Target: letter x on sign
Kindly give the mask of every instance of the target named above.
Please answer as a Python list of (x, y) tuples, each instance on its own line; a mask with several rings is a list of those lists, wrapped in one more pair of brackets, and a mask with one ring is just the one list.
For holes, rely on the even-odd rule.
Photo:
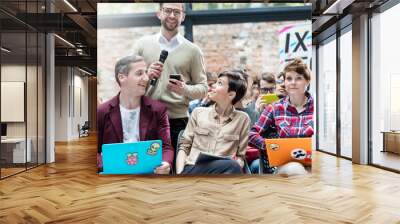
[[(299, 48), (300, 47), (305, 51), (307, 51), (307, 48), (304, 43), (304, 40), (307, 35), (309, 31), (306, 31), (301, 38), (299, 32), (295, 32), (296, 37), (298, 41), (298, 42), (293, 51), (294, 52), (296, 52)], [(286, 40), (285, 53), (287, 53), (289, 52), (290, 34), (291, 33), (287, 33), (286, 36)]]

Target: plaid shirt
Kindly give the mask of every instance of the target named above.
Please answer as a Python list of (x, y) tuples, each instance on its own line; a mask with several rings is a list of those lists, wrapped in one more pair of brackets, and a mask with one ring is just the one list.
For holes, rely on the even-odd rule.
[[(251, 129), (249, 135), (249, 145), (261, 149), (265, 149), (265, 145), (264, 136), (269, 138), (274, 137), (280, 138), (299, 137), (310, 137), (314, 134), (313, 123), (313, 116), (314, 108), (312, 96), (307, 91), (307, 101), (305, 105), (305, 109), (300, 113), (298, 113), (295, 107), (290, 104), (288, 96), (275, 103), (268, 105), (262, 113), (259, 119)], [(266, 133), (271, 132), (271, 129), (273, 133)]]

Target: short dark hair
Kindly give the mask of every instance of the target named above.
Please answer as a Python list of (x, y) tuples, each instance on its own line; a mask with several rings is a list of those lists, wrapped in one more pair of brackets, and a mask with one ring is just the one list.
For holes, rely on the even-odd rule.
[(274, 74), (269, 72), (265, 72), (261, 74), (261, 80), (263, 80), (269, 83), (276, 84), (276, 82)]
[(256, 88), (259, 89), (260, 87), (260, 80), (256, 79), (253, 81), (252, 88)]
[(234, 69), (231, 71), (240, 73), (245, 80), (246, 81), (246, 85), (247, 85), (249, 77), (248, 72), (247, 74), (246, 70), (238, 69)]
[[(277, 76), (277, 83), (281, 88), (285, 88), (284, 82), (285, 80), (285, 74), (284, 72), (280, 72)], [(279, 83), (278, 81), (279, 79)]]
[(311, 74), (309, 69), (306, 63), (304, 63), (302, 59), (298, 58), (297, 58), (292, 61), (288, 63), (285, 67), (283, 71), (285, 80), (286, 78), (286, 73), (292, 71), (293, 71), (301, 75), (308, 81), (312, 80), (311, 79)]
[[(185, 3), (182, 2), (182, 11), (185, 12)], [(160, 10), (161, 10), (164, 3), (168, 3), (169, 2), (165, 2), (163, 3), (159, 3)], [(170, 2), (173, 3), (180, 3), (178, 2)]]
[(224, 71), (219, 74), (217, 78), (226, 77), (228, 78), (228, 92), (232, 91), (236, 93), (235, 97), (232, 101), (232, 105), (234, 105), (244, 97), (246, 93), (247, 89), (247, 83), (245, 78), (241, 72), (235, 71)]
[(143, 57), (136, 55), (131, 55), (122, 58), (118, 60), (115, 66), (115, 78), (119, 86), (120, 84), (118, 77), (118, 74), (122, 74), (127, 75), (132, 68), (131, 64), (134, 63), (145, 60), (143, 58)]
[(285, 78), (285, 74), (282, 72), (280, 72), (277, 77), (277, 79), (284, 78)]

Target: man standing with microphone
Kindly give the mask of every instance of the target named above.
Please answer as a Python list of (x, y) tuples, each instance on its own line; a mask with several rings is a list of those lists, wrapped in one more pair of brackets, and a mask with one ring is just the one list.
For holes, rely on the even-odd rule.
[[(189, 101), (203, 98), (207, 93), (207, 85), (203, 55), (199, 47), (184, 38), (179, 32), (180, 25), (184, 20), (185, 16), (183, 3), (160, 3), (160, 8), (157, 15), (161, 22), (161, 29), (159, 33), (141, 38), (135, 45), (134, 53), (142, 56), (147, 64), (151, 64), (148, 72), (151, 82), (146, 94), (152, 98), (161, 101), (167, 106), (170, 125), (172, 146), (176, 147), (178, 135), (181, 130), (184, 130), (188, 121), (188, 111)], [(164, 49), (169, 54), (161, 53)]]

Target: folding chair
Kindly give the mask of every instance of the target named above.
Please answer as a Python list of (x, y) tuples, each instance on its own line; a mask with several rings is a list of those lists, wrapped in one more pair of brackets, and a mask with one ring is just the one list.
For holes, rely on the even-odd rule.
[(243, 172), (246, 174), (252, 174), (251, 170), (246, 159), (245, 158), (244, 163)]
[(87, 137), (89, 134), (90, 125), (89, 127), (89, 121), (85, 121), (84, 125), (80, 126), (78, 123), (78, 126), (79, 138), (82, 137)]

